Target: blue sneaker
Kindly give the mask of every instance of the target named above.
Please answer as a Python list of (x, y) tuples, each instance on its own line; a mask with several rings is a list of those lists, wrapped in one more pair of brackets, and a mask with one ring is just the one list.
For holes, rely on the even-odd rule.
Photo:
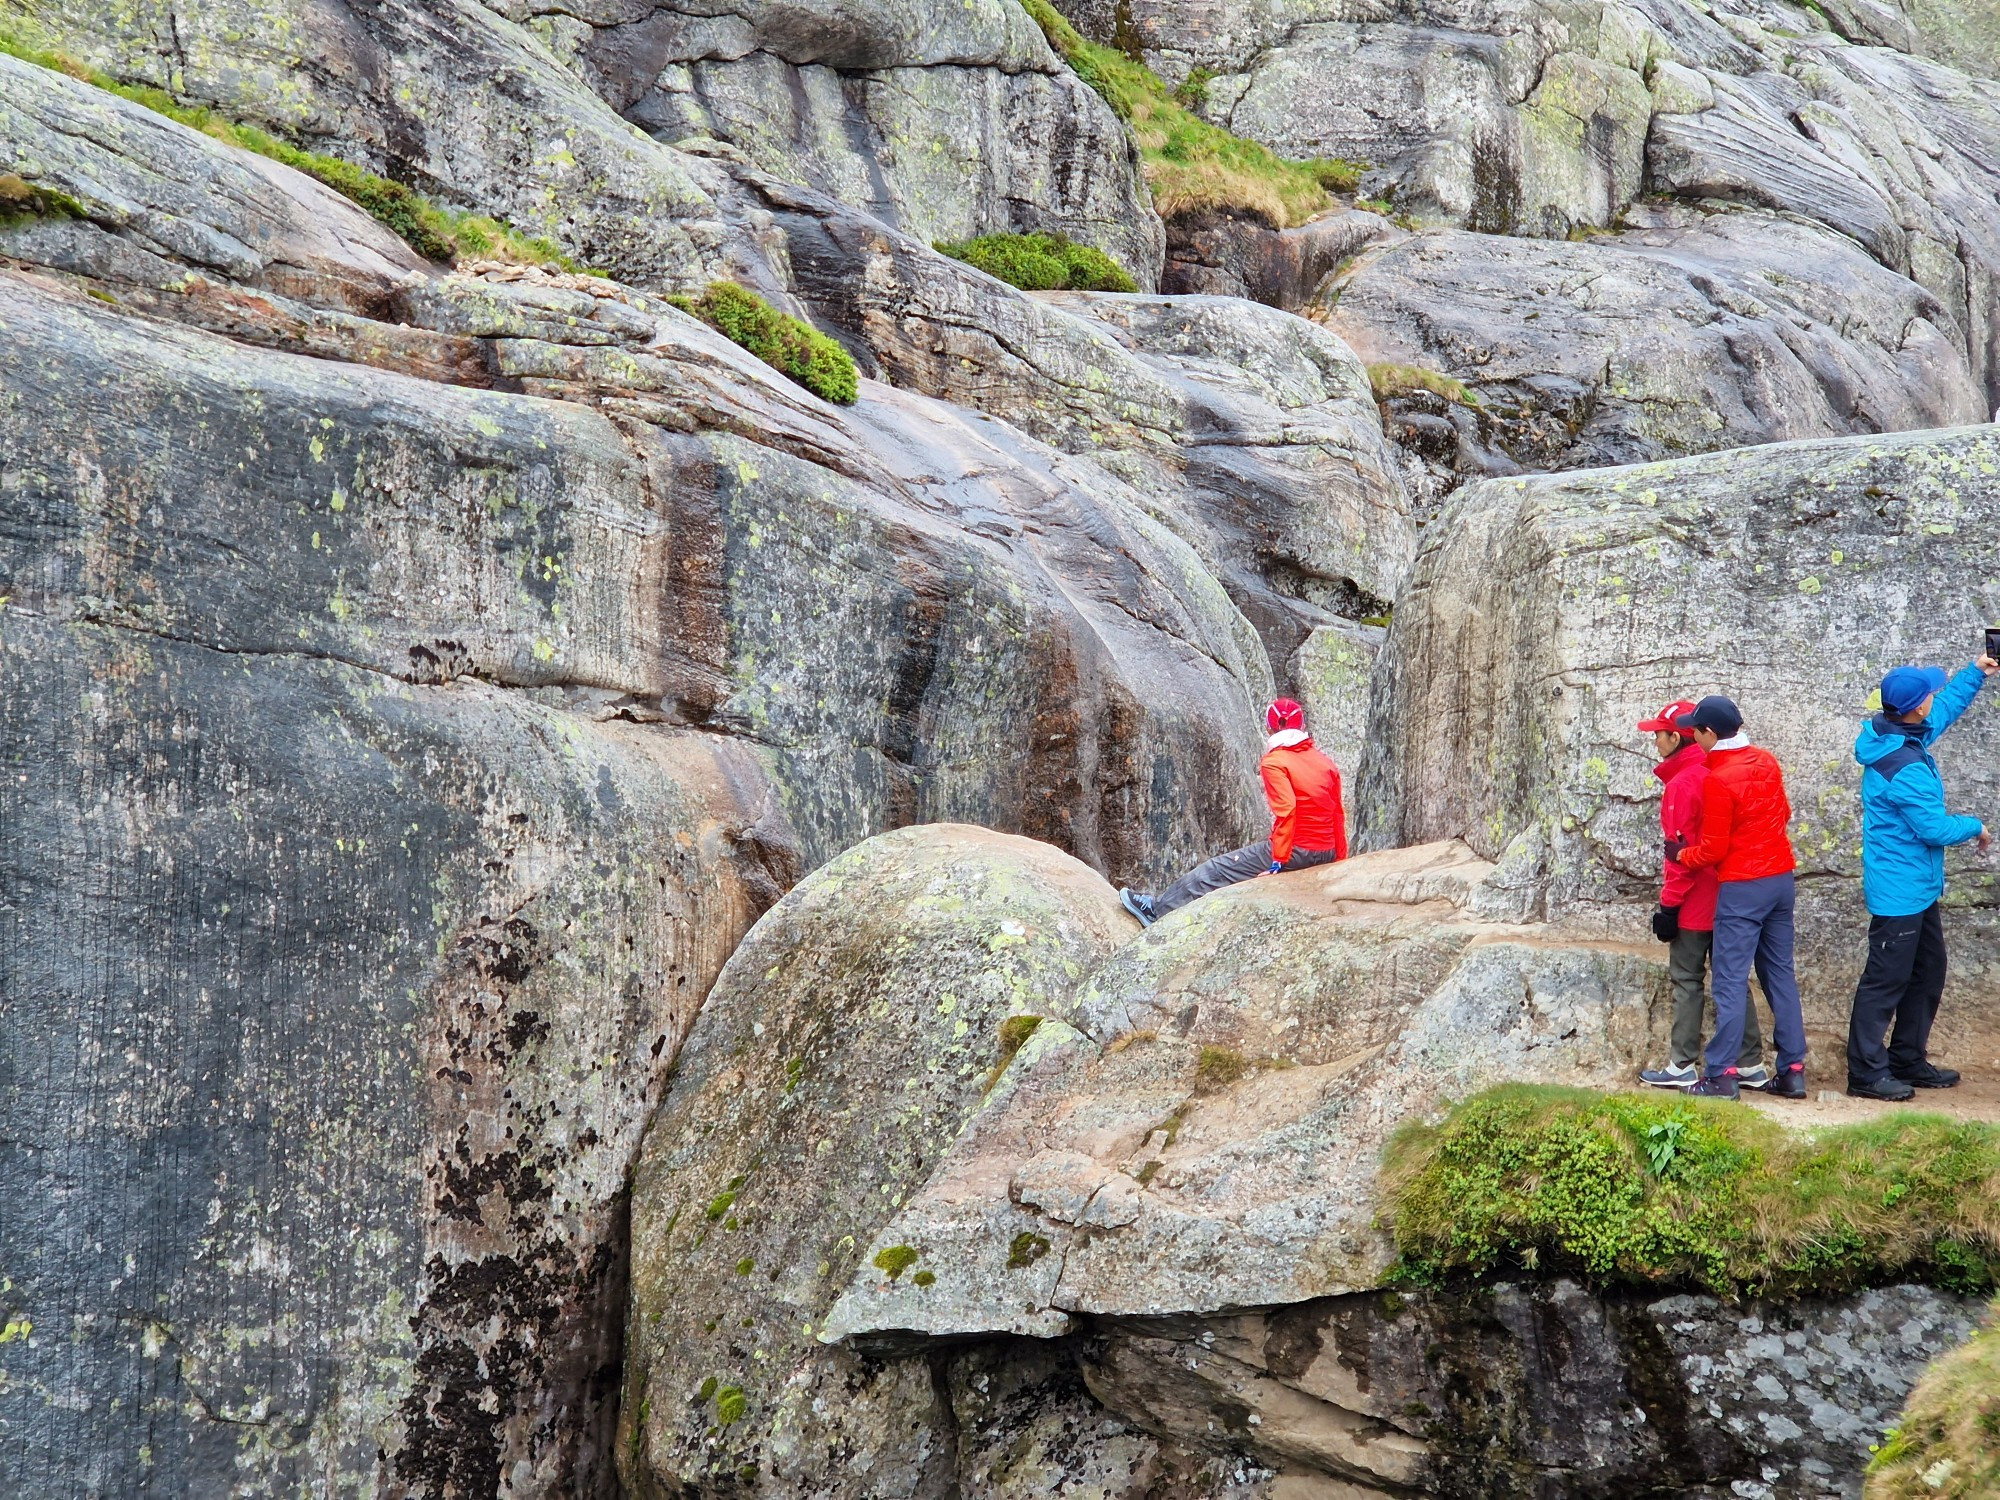
[(1737, 1069), (1729, 1068), (1719, 1073), (1708, 1075), (1690, 1087), (1687, 1092), (1690, 1097), (1720, 1098), (1735, 1100), (1739, 1097), (1739, 1074)]
[(1701, 1073), (1695, 1065), (1679, 1066), (1670, 1064), (1666, 1067), (1642, 1070), (1640, 1077), (1643, 1084), (1663, 1088), (1688, 1088), (1700, 1081)]
[(1773, 1081), (1773, 1075), (1767, 1065), (1761, 1063), (1747, 1067), (1739, 1065), (1738, 1074), (1739, 1088), (1768, 1089)]
[(1121, 887), (1119, 893), (1120, 904), (1127, 912), (1140, 922), (1142, 927), (1150, 927), (1157, 919), (1153, 913), (1150, 898), (1134, 892), (1128, 887)]

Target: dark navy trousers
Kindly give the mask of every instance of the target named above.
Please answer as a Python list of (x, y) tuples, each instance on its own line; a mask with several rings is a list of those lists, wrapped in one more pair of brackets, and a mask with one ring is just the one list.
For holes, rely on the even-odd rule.
[(1724, 882), (1720, 885), (1711, 959), (1711, 983), (1717, 1023), (1706, 1053), (1706, 1072), (1712, 1076), (1737, 1065), (1749, 1002), (1748, 985), (1753, 966), (1773, 1014), (1775, 1045), (1779, 1070), (1804, 1061), (1806, 1045), (1801, 1003), (1794, 969), (1795, 881), (1790, 872), (1754, 880)]
[[(1923, 912), (1905, 916), (1876, 916), (1871, 919), (1868, 959), (1853, 1002), (1848, 1049), (1849, 1082), (1876, 1085), (1889, 1076), (1921, 1076), (1926, 1068), (1928, 1039), (1940, 1003), (1948, 968), (1940, 905), (1935, 902)], [(1884, 1036), (1893, 1021), (1893, 1032), (1885, 1051)]]

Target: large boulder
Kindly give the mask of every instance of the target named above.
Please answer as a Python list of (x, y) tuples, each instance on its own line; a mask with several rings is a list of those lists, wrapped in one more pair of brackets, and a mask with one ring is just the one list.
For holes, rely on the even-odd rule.
[[(1787, 770), (1801, 880), (1799, 952), (1809, 1025), (1829, 1066), (1862, 956), (1859, 772), (1850, 749), (1880, 674), (1906, 660), (1960, 667), (1980, 650), (2000, 554), (1989, 520), (2000, 491), (2000, 430), (1992, 427), (1779, 445), (1615, 471), (1488, 481), (1460, 491), (1428, 542), (1391, 626), (1380, 666), (1374, 752), (1361, 792), (1363, 842), (1376, 846), (1458, 837), (1503, 867), (1496, 879), (1520, 913), (1594, 926), (1608, 935), (1641, 935), (1660, 871), (1651, 743), (1631, 727), (1671, 698), (1722, 691), (1739, 700), (1751, 739), (1773, 750)], [(2000, 1026), (2000, 934), (1992, 920), (1993, 873), (1967, 850), (1949, 853), (1953, 981), (1938, 1028), (1943, 1056), (1979, 1055)], [(1988, 818), (2000, 807), (2000, 716), (1980, 700), (1938, 752), (1953, 804)]]
[(720, 141), (766, 172), (821, 190), (927, 243), (998, 232), (1055, 231), (1103, 248), (1149, 287), (1160, 274), (1163, 236), (1131, 142), (1110, 106), (1058, 59), (1025, 9), (1009, 0), (947, 6), (819, 0), (691, 13), (685, 5), (609, 3), (545, 6), (515, 0), (517, 12), (548, 11), (544, 34), (616, 109), (664, 143)]
[(873, 1244), (881, 1228), (922, 1185), (1005, 1064), (1009, 1022), (1059, 1009), (1084, 975), (1133, 930), (1103, 878), (1043, 843), (946, 824), (881, 835), (818, 870), (766, 916), (732, 957), (682, 1055), (634, 1181), (633, 1293), (624, 1457), (628, 1485), (643, 1495), (733, 1486), (746, 1493), (874, 1496), (950, 1492), (949, 1401), (926, 1360), (868, 1360), (818, 1342), (820, 1327), (841, 1288), (857, 1274), (928, 1286), (932, 1272), (907, 1252)]
[[(1566, 938), (1539, 924), (1496, 923), (1483, 913), (1491, 868), (1459, 844), (1434, 844), (1241, 885), (1185, 907), (1114, 952), (1026, 1043), (927, 1183), (880, 1231), (821, 1328), (821, 1337), (877, 1339), (910, 1329), (935, 1337), (976, 1333), (1063, 1334), (1082, 1316), (1136, 1316), (1285, 1303), (1377, 1286), (1394, 1255), (1376, 1219), (1375, 1168), (1388, 1134), (1400, 1121), (1500, 1078), (1602, 1083), (1629, 1077), (1665, 1023), (1665, 971), (1657, 953)], [(896, 1245), (912, 1247), (931, 1281), (875, 1275), (871, 1258)]]

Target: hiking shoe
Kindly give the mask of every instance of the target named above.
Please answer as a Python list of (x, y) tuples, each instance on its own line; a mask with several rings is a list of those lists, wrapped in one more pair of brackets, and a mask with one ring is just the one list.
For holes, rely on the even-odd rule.
[(1133, 892), (1129, 887), (1121, 887), (1119, 893), (1120, 904), (1126, 911), (1141, 923), (1142, 927), (1150, 927), (1156, 920), (1150, 899), (1144, 895)]
[(1912, 1097), (1915, 1091), (1911, 1085), (1893, 1077), (1886, 1077), (1876, 1082), (1863, 1082), (1849, 1078), (1846, 1090), (1848, 1096), (1890, 1102), (1906, 1102)]
[(1740, 1088), (1752, 1088), (1765, 1089), (1772, 1081), (1772, 1075), (1769, 1068), (1761, 1063), (1748, 1067), (1738, 1066), (1738, 1080)]
[(1783, 1068), (1774, 1078), (1757, 1086), (1763, 1091), (1780, 1098), (1803, 1101), (1807, 1096), (1804, 1065), (1800, 1063)]
[(1719, 1073), (1708, 1075), (1688, 1088), (1687, 1093), (1690, 1097), (1737, 1099), (1739, 1095), (1739, 1077), (1737, 1069), (1731, 1068)]
[(1896, 1075), (1896, 1080), (1915, 1089), (1946, 1089), (1954, 1087), (1960, 1082), (1960, 1073), (1956, 1070), (1925, 1064), (1922, 1069)]
[(1700, 1071), (1693, 1065), (1679, 1066), (1670, 1064), (1664, 1068), (1644, 1069), (1639, 1076), (1643, 1084), (1661, 1088), (1689, 1088), (1700, 1080)]

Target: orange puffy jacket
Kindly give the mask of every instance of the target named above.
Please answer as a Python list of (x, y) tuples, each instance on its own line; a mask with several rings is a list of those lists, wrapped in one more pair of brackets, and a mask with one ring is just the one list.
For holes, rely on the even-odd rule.
[(1271, 749), (1260, 760), (1260, 773), (1273, 818), (1271, 840), (1273, 861), (1286, 862), (1296, 849), (1317, 852), (1332, 850), (1340, 860), (1348, 857), (1340, 774), (1334, 764), (1307, 739), (1300, 744)]
[(1709, 752), (1700, 842), (1682, 852), (1679, 860), (1692, 870), (1715, 864), (1721, 883), (1755, 880), (1792, 871), (1797, 861), (1786, 830), (1791, 812), (1780, 764), (1767, 750), (1751, 746)]

